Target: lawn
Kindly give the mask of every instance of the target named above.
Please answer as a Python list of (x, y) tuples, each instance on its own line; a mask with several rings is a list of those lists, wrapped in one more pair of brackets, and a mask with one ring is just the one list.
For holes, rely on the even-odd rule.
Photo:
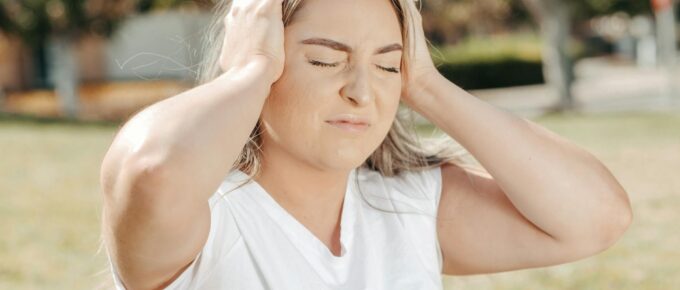
[[(99, 164), (114, 135), (117, 125), (40, 122), (0, 118), (0, 233), (0, 289), (94, 289), (109, 280), (105, 255), (98, 251), (101, 202), (98, 182)], [(620, 242), (608, 250), (592, 258), (561, 266), (471, 277), (444, 277), (446, 289), (523, 289), (618, 289), (672, 289), (680, 284), (680, 234), (675, 223), (680, 217), (680, 115), (629, 113), (601, 115), (561, 115), (540, 118), (536, 121), (594, 153), (608, 166), (630, 194), (635, 214), (634, 223)]]

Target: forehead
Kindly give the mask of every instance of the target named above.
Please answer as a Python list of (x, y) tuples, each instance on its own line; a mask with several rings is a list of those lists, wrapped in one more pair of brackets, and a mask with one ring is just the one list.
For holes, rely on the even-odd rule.
[(352, 46), (367, 43), (376, 43), (376, 45), (383, 45), (389, 43), (402, 43), (401, 29), (397, 15), (390, 0), (303, 0), (303, 4), (295, 14), (293, 22), (287, 28), (287, 34), (300, 39), (304, 39), (312, 37), (325, 37), (346, 43)]

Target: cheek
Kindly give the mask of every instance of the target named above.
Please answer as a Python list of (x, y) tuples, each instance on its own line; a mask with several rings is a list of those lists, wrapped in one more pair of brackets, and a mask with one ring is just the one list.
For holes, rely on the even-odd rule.
[(388, 84), (385, 89), (385, 97), (381, 99), (380, 105), (381, 111), (381, 121), (387, 122), (391, 124), (396, 115), (400, 103), (402, 91), (401, 85), (401, 81), (395, 81)]
[(311, 93), (317, 90), (308, 82), (293, 81), (304, 79), (296, 69), (288, 66), (278, 81), (272, 85), (272, 89), (263, 109), (262, 117), (269, 131), (273, 135), (278, 135), (279, 138), (285, 140), (306, 134), (312, 134), (318, 132), (319, 123), (323, 121), (319, 112), (321, 105), (318, 99)]
[(372, 140), (379, 146), (389, 132), (394, 122), (399, 108), (401, 93), (400, 83), (394, 82), (396, 83), (388, 89), (387, 88), (385, 97), (381, 99), (378, 105), (380, 110), (378, 111), (379, 117), (378, 122), (374, 129), (373, 136), (376, 137)]

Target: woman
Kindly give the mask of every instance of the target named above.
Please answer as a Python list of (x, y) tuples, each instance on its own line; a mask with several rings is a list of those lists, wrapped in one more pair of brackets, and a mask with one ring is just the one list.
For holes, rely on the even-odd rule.
[[(442, 77), (431, 61), (416, 5), (409, 0), (238, 0), (218, 6), (218, 23), (201, 86), (157, 103), (137, 114), (120, 130), (103, 161), (101, 175), (104, 197), (103, 235), (118, 289), (415, 289), (441, 289), (441, 274), (458, 275), (488, 273), (559, 264), (590, 256), (610, 247), (625, 231), (631, 220), (631, 209), (625, 191), (605, 167), (589, 153), (541, 127), (482, 102)], [(490, 174), (476, 172), (454, 155), (428, 153), (408, 131), (405, 121), (397, 113), (400, 101), (421, 114), (466, 148)]]

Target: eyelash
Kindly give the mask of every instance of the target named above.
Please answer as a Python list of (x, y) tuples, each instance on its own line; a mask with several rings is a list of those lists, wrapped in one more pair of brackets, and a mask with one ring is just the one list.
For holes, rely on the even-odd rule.
[[(334, 67), (338, 65), (336, 64), (330, 64), (317, 61), (313, 60), (310, 60), (309, 63), (316, 66), (325, 67)], [(376, 65), (379, 68), (387, 72), (395, 73), (399, 73), (399, 70), (395, 68), (386, 68)]]

